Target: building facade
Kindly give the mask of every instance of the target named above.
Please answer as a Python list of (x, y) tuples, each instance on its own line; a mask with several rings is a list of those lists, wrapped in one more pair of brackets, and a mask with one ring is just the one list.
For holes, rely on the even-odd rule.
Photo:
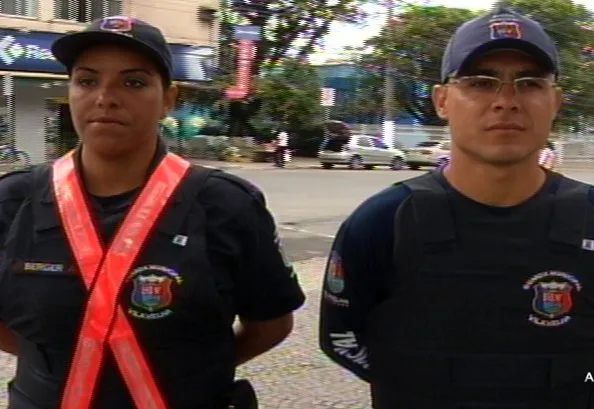
[(162, 29), (170, 45), (174, 58), (174, 80), (182, 90), (193, 89), (209, 82), (217, 64), (218, 24), (216, 12), (219, 7), (219, 0), (0, 0), (0, 77), (2, 81), (2, 92), (0, 100), (0, 144), (12, 144), (17, 149), (28, 153), (33, 163), (42, 162), (53, 156), (57, 135), (72, 132), (67, 103), (67, 77), (63, 66), (54, 59), (50, 51), (51, 43), (62, 34), (82, 29), (86, 23), (98, 18), (116, 15), (126, 15), (144, 20)]

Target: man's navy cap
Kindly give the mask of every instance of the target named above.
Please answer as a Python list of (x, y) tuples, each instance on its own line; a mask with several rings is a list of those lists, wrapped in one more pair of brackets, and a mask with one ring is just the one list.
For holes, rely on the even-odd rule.
[(90, 48), (96, 46), (109, 44), (127, 46), (145, 55), (156, 64), (167, 82), (171, 81), (173, 68), (171, 51), (163, 34), (159, 29), (143, 21), (134, 18), (123, 16), (112, 16), (93, 21), (82, 31), (65, 35), (54, 42), (51, 49), (54, 56), (60, 62), (71, 72), (73, 66), (80, 54)]
[(500, 7), (495, 10), (471, 20), (460, 26), (452, 37), (444, 53), (441, 71), (442, 82), (446, 82), (450, 77), (458, 75), (471, 62), (476, 58), (490, 51), (501, 49), (514, 49), (530, 54), (546, 69), (558, 77), (560, 71), (558, 50), (554, 42), (538, 22), (504, 7)]

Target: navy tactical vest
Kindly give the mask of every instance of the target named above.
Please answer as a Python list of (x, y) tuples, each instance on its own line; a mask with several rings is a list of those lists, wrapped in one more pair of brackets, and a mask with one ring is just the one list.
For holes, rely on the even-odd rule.
[(594, 383), (587, 381), (589, 373), (594, 373), (594, 207), (588, 199), (588, 185), (552, 173), (539, 196), (510, 211), (492, 208), (493, 215), (485, 215), (489, 208), (477, 204), (448, 188), (441, 173), (434, 172), (403, 182), (412, 192), (398, 210), (395, 220), (396, 241), (394, 249), (395, 272), (385, 284), (384, 300), (372, 313), (365, 337), (371, 363), (373, 400), (375, 409), (594, 409)]

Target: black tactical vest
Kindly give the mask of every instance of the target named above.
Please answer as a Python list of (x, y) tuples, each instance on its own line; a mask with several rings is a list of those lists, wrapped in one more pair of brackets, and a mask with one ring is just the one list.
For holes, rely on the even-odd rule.
[(497, 217), (480, 218), (478, 208), (459, 206), (461, 195), (445, 188), (443, 176), (435, 172), (404, 182), (411, 190), (411, 195), (400, 207), (395, 218), (396, 240), (394, 251), (395, 273), (386, 283), (385, 299), (371, 315), (366, 336), (372, 375), (372, 395), (376, 409), (594, 409), (594, 383), (586, 381), (589, 373), (594, 374), (594, 209), (587, 196), (589, 186), (553, 173), (539, 198)]
[[(222, 303), (213, 281), (214, 275), (206, 254), (205, 215), (196, 198), (210, 171), (195, 169), (188, 173), (178, 188), (132, 267), (131, 280), (125, 284), (120, 302), (147, 358), (168, 407), (177, 409), (214, 408), (222, 407), (225, 395), (232, 389), (235, 372), (235, 349), (232, 328), (233, 316)], [(16, 378), (11, 384), (11, 409), (57, 409), (65, 382), (87, 295), (61, 225), (56, 204), (39, 195), (47, 190), (50, 170), (39, 168), (34, 171), (34, 195), (23, 204), (9, 233), (4, 256), (9, 262), (8, 279), (1, 293), (7, 294), (3, 315), (7, 325), (19, 336), (19, 358)], [(149, 319), (148, 315), (169, 313), (165, 311), (150, 312), (133, 305), (141, 302), (137, 277), (151, 269), (167, 272), (172, 278), (177, 272), (183, 281), (171, 279), (172, 313), (163, 319)], [(100, 409), (131, 409), (135, 408), (108, 347), (106, 354), (93, 407)], [(186, 235), (187, 245), (174, 245), (178, 235)], [(113, 232), (118, 224), (98, 226)], [(160, 300), (151, 299), (153, 306)]]

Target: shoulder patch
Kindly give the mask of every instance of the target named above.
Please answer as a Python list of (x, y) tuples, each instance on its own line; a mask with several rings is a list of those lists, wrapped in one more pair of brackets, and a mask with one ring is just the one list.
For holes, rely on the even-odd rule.
[(344, 290), (345, 284), (344, 280), (345, 278), (344, 269), (341, 256), (337, 251), (332, 251), (330, 255), (327, 268), (326, 281), (327, 286), (329, 291), (334, 294), (337, 295), (341, 294)]

